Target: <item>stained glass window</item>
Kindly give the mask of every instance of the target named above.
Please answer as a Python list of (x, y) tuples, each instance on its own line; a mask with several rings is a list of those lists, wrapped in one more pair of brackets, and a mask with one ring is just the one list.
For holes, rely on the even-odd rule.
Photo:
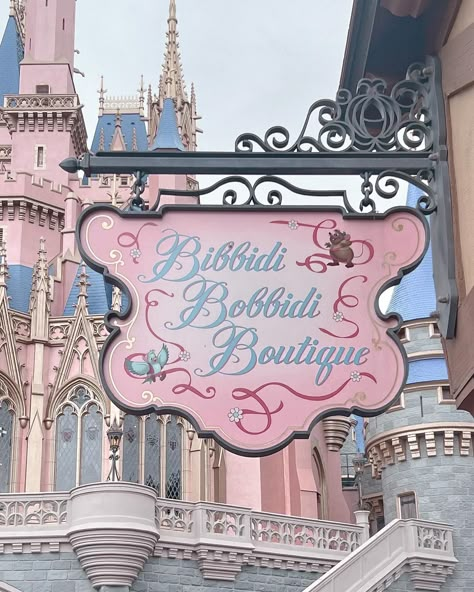
[(166, 497), (172, 499), (181, 499), (181, 484), (182, 462), (182, 426), (178, 424), (177, 416), (171, 416), (166, 428)]
[(102, 429), (103, 419), (102, 414), (96, 404), (91, 404), (86, 413), (82, 416), (81, 451), (80, 480), (80, 484), (86, 484), (101, 481), (102, 475)]
[(140, 447), (140, 420), (138, 417), (131, 415), (126, 415), (124, 419), (123, 428), (123, 449), (122, 456), (123, 460), (122, 469), (122, 480), (135, 483), (139, 483), (139, 469)]
[(11, 465), (12, 455), (12, 448), (13, 414), (6, 400), (0, 403), (0, 492), (10, 492)]
[(62, 414), (57, 418), (56, 435), (56, 490), (63, 491), (67, 491), (76, 486), (77, 447), (78, 433), (78, 418), (74, 408), (70, 405), (63, 407)]
[(93, 393), (86, 386), (78, 386), (71, 390), (64, 405), (59, 412), (56, 427), (56, 471), (55, 486), (56, 490), (69, 490), (80, 484), (99, 482), (102, 478), (103, 415), (100, 405), (95, 401)]
[(153, 488), (157, 491), (158, 495), (161, 495), (160, 488), (160, 472), (161, 462), (160, 464), (161, 434), (160, 423), (156, 414), (152, 413), (145, 421), (145, 440), (144, 463), (144, 484)]

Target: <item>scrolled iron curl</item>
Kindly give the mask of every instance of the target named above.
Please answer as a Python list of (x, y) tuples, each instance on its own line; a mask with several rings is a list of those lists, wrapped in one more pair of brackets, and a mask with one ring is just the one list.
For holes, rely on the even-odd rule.
[(391, 170), (387, 170), (378, 175), (375, 182), (375, 191), (382, 199), (392, 199), (397, 196), (400, 187), (399, 180), (402, 180), (414, 185), (423, 191), (424, 195), (420, 196), (417, 202), (417, 209), (421, 212), (426, 215), (433, 213), (436, 209), (436, 202), (434, 194), (431, 188), (427, 183), (431, 181), (433, 176), (431, 171), (419, 171), (415, 177), (410, 176), (409, 174), (398, 171)]
[[(290, 133), (284, 126), (271, 126), (262, 138), (252, 133), (246, 133), (239, 136), (235, 144), (235, 152), (252, 152), (258, 148), (266, 152), (310, 152), (386, 151), (429, 150), (433, 144), (433, 136), (429, 125), (432, 119), (429, 112), (427, 86), (429, 75), (422, 64), (414, 64), (408, 69), (406, 79), (395, 84), (390, 94), (386, 94), (387, 84), (381, 79), (370, 80), (365, 78), (359, 82), (355, 96), (347, 89), (339, 89), (335, 100), (321, 99), (311, 105), (300, 133), (292, 144)], [(367, 111), (375, 102), (383, 123), (383, 129), (380, 135), (372, 135), (370, 128), (371, 118), (367, 116)], [(317, 121), (321, 127), (317, 136), (307, 133), (313, 114), (318, 111)]]

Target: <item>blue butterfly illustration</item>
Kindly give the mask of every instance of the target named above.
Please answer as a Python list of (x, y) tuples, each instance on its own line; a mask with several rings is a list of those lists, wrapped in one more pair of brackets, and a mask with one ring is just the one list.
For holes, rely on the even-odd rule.
[(156, 382), (157, 375), (161, 381), (165, 379), (166, 375), (163, 370), (169, 359), (169, 354), (167, 346), (163, 345), (161, 350), (158, 355), (155, 350), (150, 350), (144, 357), (144, 361), (132, 361), (128, 359), (125, 360), (125, 367), (130, 373), (136, 376), (145, 376), (144, 383), (149, 383)]

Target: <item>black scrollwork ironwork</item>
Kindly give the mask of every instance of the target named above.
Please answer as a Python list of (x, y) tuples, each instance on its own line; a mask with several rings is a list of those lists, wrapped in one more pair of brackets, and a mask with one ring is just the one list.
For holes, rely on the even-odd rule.
[[(317, 101), (310, 107), (300, 134), (292, 144), (289, 131), (281, 126), (271, 127), (262, 138), (252, 133), (246, 133), (239, 136), (236, 141), (236, 152), (251, 152), (258, 148), (266, 152), (386, 152), (428, 151), (433, 145), (429, 103), (430, 70), (419, 64), (413, 64), (408, 70), (406, 79), (394, 85), (389, 93), (386, 82), (380, 79), (363, 79), (359, 82), (355, 96), (348, 89), (339, 89), (335, 100), (324, 99)], [(315, 116), (316, 120), (313, 133), (309, 130)]]
[(384, 199), (392, 199), (397, 195), (400, 187), (399, 180), (405, 181), (414, 185), (425, 193), (417, 200), (417, 209), (427, 215), (433, 213), (436, 209), (436, 204), (434, 192), (432, 188), (429, 184), (433, 181), (433, 171), (429, 170), (421, 170), (414, 176), (409, 175), (400, 171), (388, 170), (377, 175), (375, 183), (375, 189), (377, 194)]
[(434, 175), (432, 170), (420, 170), (417, 174), (413, 176), (403, 172), (395, 170), (386, 170), (376, 175), (374, 182), (372, 179), (372, 175), (369, 171), (361, 175), (362, 179), (361, 190), (363, 197), (360, 202), (359, 209), (362, 212), (367, 209), (372, 213), (376, 212), (376, 202), (373, 196), (375, 190), (375, 195), (385, 200), (389, 200), (397, 197), (400, 189), (400, 180), (414, 185), (423, 191), (417, 202), (417, 209), (422, 213), (426, 215), (432, 214), (436, 209), (435, 193), (431, 185), (434, 179)]
[[(208, 196), (229, 185), (234, 185), (224, 190), (220, 199), (222, 206), (260, 206), (277, 207), (283, 204), (284, 190), (295, 195), (317, 198), (339, 198), (350, 213), (355, 211), (349, 201), (345, 190), (316, 190), (298, 187), (280, 177), (265, 175), (253, 181), (241, 176), (230, 176), (222, 179), (210, 186), (202, 189), (182, 190), (172, 190), (164, 189), (160, 190), (158, 198), (151, 210), (155, 210), (159, 207), (162, 197), (166, 195), (172, 195), (176, 197), (193, 197), (200, 201), (201, 196)], [(271, 188), (263, 188), (266, 183), (274, 186)]]
[(131, 191), (132, 198), (130, 206), (130, 210), (139, 212), (143, 211), (147, 209), (146, 204), (142, 196), (146, 188), (145, 175), (140, 171), (135, 172), (135, 181), (132, 186)]
[[(362, 175), (362, 197), (358, 209), (369, 216), (376, 212), (377, 198), (388, 200), (400, 194), (405, 181), (415, 185), (424, 191), (417, 205), (419, 210), (431, 215), (430, 221), (434, 261), (444, 262), (434, 267), (434, 276), (438, 301), (435, 313), (441, 333), (449, 339), (455, 335), (458, 296), (456, 282), (451, 195), (448, 164), (447, 136), (439, 59), (427, 56), (426, 65), (416, 64), (409, 67), (405, 79), (390, 87), (382, 80), (361, 79), (354, 94), (345, 89), (339, 90), (335, 100), (323, 99), (315, 102), (309, 110), (300, 133), (293, 142), (288, 130), (280, 126), (270, 128), (263, 137), (250, 133), (243, 134), (236, 140), (236, 152), (131, 152), (87, 153), (78, 158), (68, 158), (60, 164), (70, 174), (82, 170), (89, 177), (96, 174), (134, 174), (140, 170), (133, 192), (130, 210), (139, 211), (148, 208), (143, 199), (144, 175), (174, 174), (193, 175), (234, 175), (204, 190), (176, 191), (161, 191), (159, 195), (193, 196), (197, 199), (234, 181), (243, 189), (245, 196), (234, 187), (226, 186), (222, 199), (224, 205), (255, 205), (274, 206), (282, 203), (284, 189), (293, 189), (293, 193), (314, 197), (330, 197), (330, 192), (301, 190), (280, 179), (284, 175), (336, 176)], [(277, 179), (277, 186), (262, 195), (263, 179)], [(334, 192), (341, 197), (348, 212), (355, 213), (344, 194)], [(245, 180), (246, 175), (261, 176), (256, 183)]]

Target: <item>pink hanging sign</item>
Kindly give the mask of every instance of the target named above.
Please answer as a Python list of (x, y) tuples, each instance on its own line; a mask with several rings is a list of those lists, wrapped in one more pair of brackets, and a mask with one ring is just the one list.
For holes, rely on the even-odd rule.
[(345, 215), (339, 209), (257, 208), (168, 207), (159, 212), (125, 213), (109, 206), (92, 206), (83, 213), (78, 228), (81, 251), (88, 264), (105, 274), (127, 294), (128, 306), (123, 313), (109, 313), (108, 324), (111, 334), (101, 352), (102, 382), (112, 400), (122, 409), (138, 414), (175, 411), (189, 418), (201, 435), (212, 436), (231, 451), (247, 455), (263, 455), (279, 450), (295, 437), (307, 437), (315, 422), (325, 416), (356, 411), (363, 415), (378, 414), (389, 406), (404, 387), (407, 366), (404, 351), (394, 333), (399, 319), (383, 317), (377, 306), (381, 292), (415, 266), (423, 256), (427, 242), (426, 222), (415, 211), (397, 207), (383, 216)]

